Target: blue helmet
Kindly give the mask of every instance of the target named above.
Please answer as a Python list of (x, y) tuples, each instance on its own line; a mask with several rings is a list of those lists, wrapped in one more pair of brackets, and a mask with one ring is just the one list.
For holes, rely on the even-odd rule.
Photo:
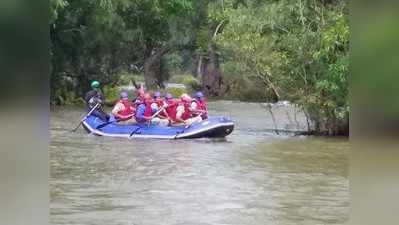
[(156, 92), (155, 92), (153, 96), (154, 98), (158, 98), (161, 97), (161, 93), (158, 91)]
[(127, 91), (122, 91), (120, 94), (120, 98), (128, 98), (129, 96)]
[(200, 99), (204, 98), (204, 96), (202, 92), (200, 91), (199, 91), (195, 93), (195, 98)]
[(166, 93), (165, 95), (165, 99), (172, 99), (173, 97), (171, 93)]

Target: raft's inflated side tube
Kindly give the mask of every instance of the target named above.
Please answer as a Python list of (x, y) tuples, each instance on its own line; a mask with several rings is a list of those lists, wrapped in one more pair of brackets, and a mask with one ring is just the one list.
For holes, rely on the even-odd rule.
[[(180, 139), (210, 137), (224, 137), (232, 133), (234, 129), (234, 123), (232, 120), (225, 117), (211, 117), (199, 123), (196, 123), (187, 128), (185, 126), (169, 127), (165, 127), (153, 125), (142, 124), (126, 125), (111, 123), (103, 127), (99, 126), (104, 123), (98, 118), (94, 116), (90, 116), (82, 123), (87, 132), (101, 136), (117, 137), (136, 138), (147, 138), (170, 139)], [(98, 126), (102, 127), (97, 129)]]

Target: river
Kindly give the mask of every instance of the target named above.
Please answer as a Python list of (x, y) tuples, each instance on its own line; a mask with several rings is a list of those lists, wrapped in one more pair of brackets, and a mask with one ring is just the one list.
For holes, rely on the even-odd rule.
[[(236, 127), (233, 133), (224, 139), (166, 140), (134, 140), (93, 136), (80, 129), (75, 133), (70, 132), (84, 113), (83, 109), (72, 107), (57, 108), (52, 111), (50, 125), (51, 142), (50, 147), (50, 219), (52, 224), (119, 225), (215, 225), (219, 224), (256, 225), (298, 225), (343, 224), (348, 220), (350, 203), (348, 178), (350, 147), (348, 140), (343, 138), (329, 138), (294, 136), (289, 133), (277, 135), (269, 130), (275, 126), (269, 113), (257, 103), (244, 103), (224, 101), (210, 103), (210, 114), (231, 116), (236, 122)], [(286, 106), (280, 106), (273, 111), (279, 128), (286, 129), (303, 129), (305, 117), (293, 115), (291, 109), (285, 110)]]

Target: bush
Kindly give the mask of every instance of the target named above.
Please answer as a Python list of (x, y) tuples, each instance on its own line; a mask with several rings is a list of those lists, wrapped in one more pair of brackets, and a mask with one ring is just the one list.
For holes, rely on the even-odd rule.
[(119, 99), (119, 95), (120, 91), (119, 87), (115, 86), (106, 85), (105, 87), (104, 85), (103, 92), (105, 93), (103, 93), (106, 100), (106, 102), (112, 102), (118, 99)]
[(191, 91), (189, 92), (201, 90), (201, 84), (199, 80), (192, 76), (185, 76), (182, 81), (185, 86)]
[(196, 78), (189, 74), (184, 74), (182, 75), (176, 75), (172, 77), (169, 80), (170, 83), (175, 83), (184, 84), (186, 87), (188, 92), (191, 92), (201, 90), (201, 85), (200, 81)]
[(168, 82), (173, 83), (178, 83), (183, 84), (183, 81), (185, 77), (190, 76), (192, 76), (187, 74), (183, 74), (181, 75), (175, 75), (171, 77), (168, 81)]
[(166, 87), (165, 92), (169, 92), (170, 93), (176, 98), (180, 97), (183, 93), (187, 93), (187, 89), (183, 88), (167, 88)]
[(129, 85), (130, 81), (140, 82), (144, 82), (144, 75), (142, 74), (131, 73), (124, 71), (125, 72), (121, 72), (119, 76), (119, 85)]

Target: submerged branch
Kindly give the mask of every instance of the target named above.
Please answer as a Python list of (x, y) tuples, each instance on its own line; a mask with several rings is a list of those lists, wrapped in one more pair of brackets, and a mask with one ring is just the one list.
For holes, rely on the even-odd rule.
[(264, 105), (262, 104), (261, 103), (261, 107), (265, 108), (270, 114), (271, 115), (274, 126), (274, 132), (278, 135), (280, 134), (279, 131), (276, 120), (274, 114), (272, 110), (272, 107), (270, 103), (268, 103)]

